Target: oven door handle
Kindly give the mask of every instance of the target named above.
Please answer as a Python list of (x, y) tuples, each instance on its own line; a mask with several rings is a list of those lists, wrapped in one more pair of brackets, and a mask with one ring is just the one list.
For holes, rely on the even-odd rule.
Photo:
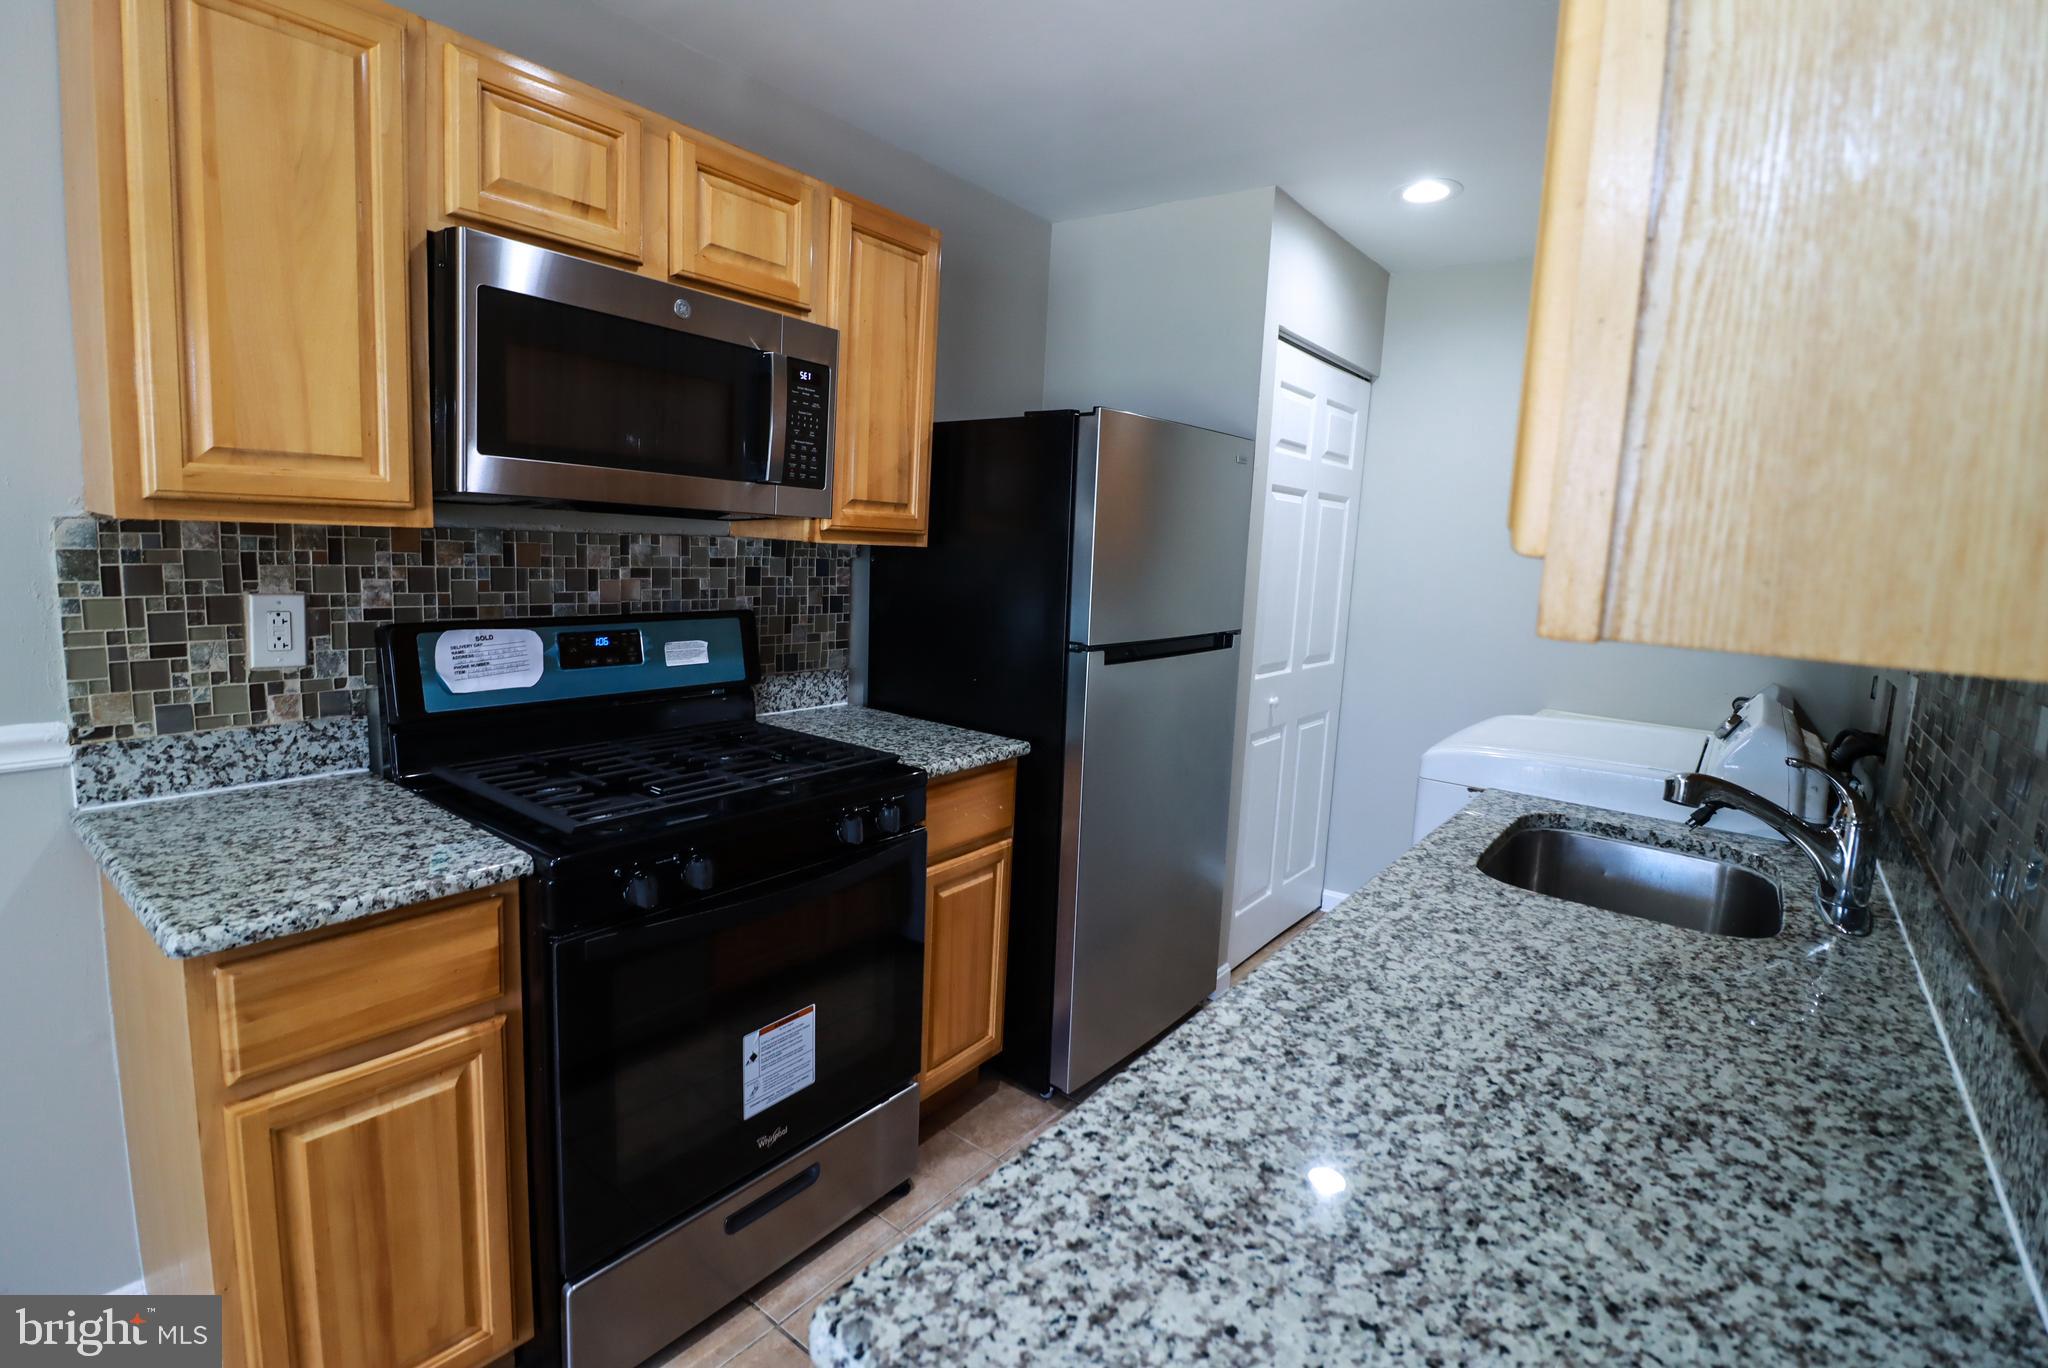
[(700, 937), (742, 918), (760, 904), (800, 893), (809, 896), (825, 896), (866, 880), (897, 863), (909, 863), (918, 876), (911, 878), (912, 906), (906, 923), (922, 935), (926, 833), (920, 826), (846, 862), (815, 865), (736, 891), (732, 900), (646, 920), (615, 925), (565, 938), (558, 949), (578, 952), (586, 962), (602, 962), (676, 940)]

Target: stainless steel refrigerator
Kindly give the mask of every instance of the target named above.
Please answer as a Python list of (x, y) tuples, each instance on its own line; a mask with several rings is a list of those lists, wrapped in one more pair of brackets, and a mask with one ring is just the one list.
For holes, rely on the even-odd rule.
[(872, 706), (1021, 738), (1033, 748), (1019, 764), (1003, 1068), (1032, 1087), (1075, 1091), (1164, 1032), (1214, 988), (1220, 957), (1232, 741), (1251, 490), (1251, 443), (1245, 438), (1111, 410), (1038, 412), (1007, 419), (941, 423), (935, 428), (929, 546), (874, 550), (869, 570), (866, 701)]

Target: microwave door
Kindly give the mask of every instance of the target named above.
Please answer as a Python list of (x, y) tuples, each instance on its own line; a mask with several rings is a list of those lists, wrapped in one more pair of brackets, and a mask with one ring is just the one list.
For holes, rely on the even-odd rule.
[[(784, 508), (776, 481), (784, 476), (785, 410), (791, 402), (783, 350), (783, 319), (774, 313), (523, 244), (461, 228), (434, 235), (434, 401), (437, 486), (453, 496), (689, 511), (721, 516), (770, 516)], [(800, 324), (830, 344), (806, 337), (807, 350), (836, 352), (836, 333)]]

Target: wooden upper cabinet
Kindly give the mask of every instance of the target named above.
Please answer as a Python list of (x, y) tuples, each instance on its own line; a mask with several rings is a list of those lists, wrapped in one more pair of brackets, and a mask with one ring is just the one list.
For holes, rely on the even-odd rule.
[(1664, 4), (1566, 0), (1531, 336), (1521, 455), (1532, 499), (1545, 478), (1530, 462), (1536, 434), (1549, 452), (1547, 527), (1528, 544), (1546, 552), (1540, 626), (1548, 637), (1614, 639), (2012, 678), (2048, 679), (2048, 447), (2048, 179), (2018, 171), (2013, 149), (2048, 145), (2048, 93), (2038, 55), (2048, 48), (2048, 10), (2031, 0), (1903, 0), (1876, 6), (1781, 5), (1759, 0), (1687, 0), (1678, 23)]
[(645, 169), (642, 159), (643, 121), (636, 108), (565, 81), (540, 67), (506, 58), (435, 29), (439, 52), (442, 210), (449, 217), (526, 234), (636, 263), (643, 260), (642, 198)]
[(732, 146), (675, 130), (669, 134), (669, 256), (672, 275), (720, 285), (807, 312), (813, 307), (827, 221), (826, 190), (818, 181)]
[(506, 1017), (495, 1016), (383, 1056), (232, 1105), (226, 1111), (229, 1190), (244, 1256), (237, 1264), (246, 1361), (253, 1366), (376, 1364), (447, 1368), (486, 1363), (510, 1351), (516, 1343), (512, 1240), (506, 1200)]
[(859, 199), (838, 194), (831, 203), (831, 256), (832, 322), (841, 336), (836, 398), (833, 514), (820, 526), (827, 540), (864, 540), (870, 532), (908, 541), (923, 537), (927, 527), (937, 336), (940, 241), (937, 231)]
[(71, 258), (89, 508), (122, 516), (217, 516), (417, 523), (427, 516), (414, 469), (408, 339), (407, 63), (417, 21), (368, 0), (79, 0), (61, 6)]

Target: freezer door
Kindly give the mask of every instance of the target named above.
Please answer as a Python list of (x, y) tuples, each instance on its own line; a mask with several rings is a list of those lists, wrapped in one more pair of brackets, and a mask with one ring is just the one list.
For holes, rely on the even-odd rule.
[(1082, 416), (1075, 501), (1070, 640), (1093, 645), (1163, 639), (1240, 627), (1251, 499), (1251, 441), (1224, 433), (1109, 410)]
[(1116, 652), (1074, 652), (1070, 657), (1068, 730), (1065, 760), (1051, 1076), (1054, 1086), (1070, 1093), (1134, 1052), (1193, 1008), (1213, 989), (1220, 954), (1232, 732), (1238, 653), (1233, 644), (1217, 649), (1117, 663)]

